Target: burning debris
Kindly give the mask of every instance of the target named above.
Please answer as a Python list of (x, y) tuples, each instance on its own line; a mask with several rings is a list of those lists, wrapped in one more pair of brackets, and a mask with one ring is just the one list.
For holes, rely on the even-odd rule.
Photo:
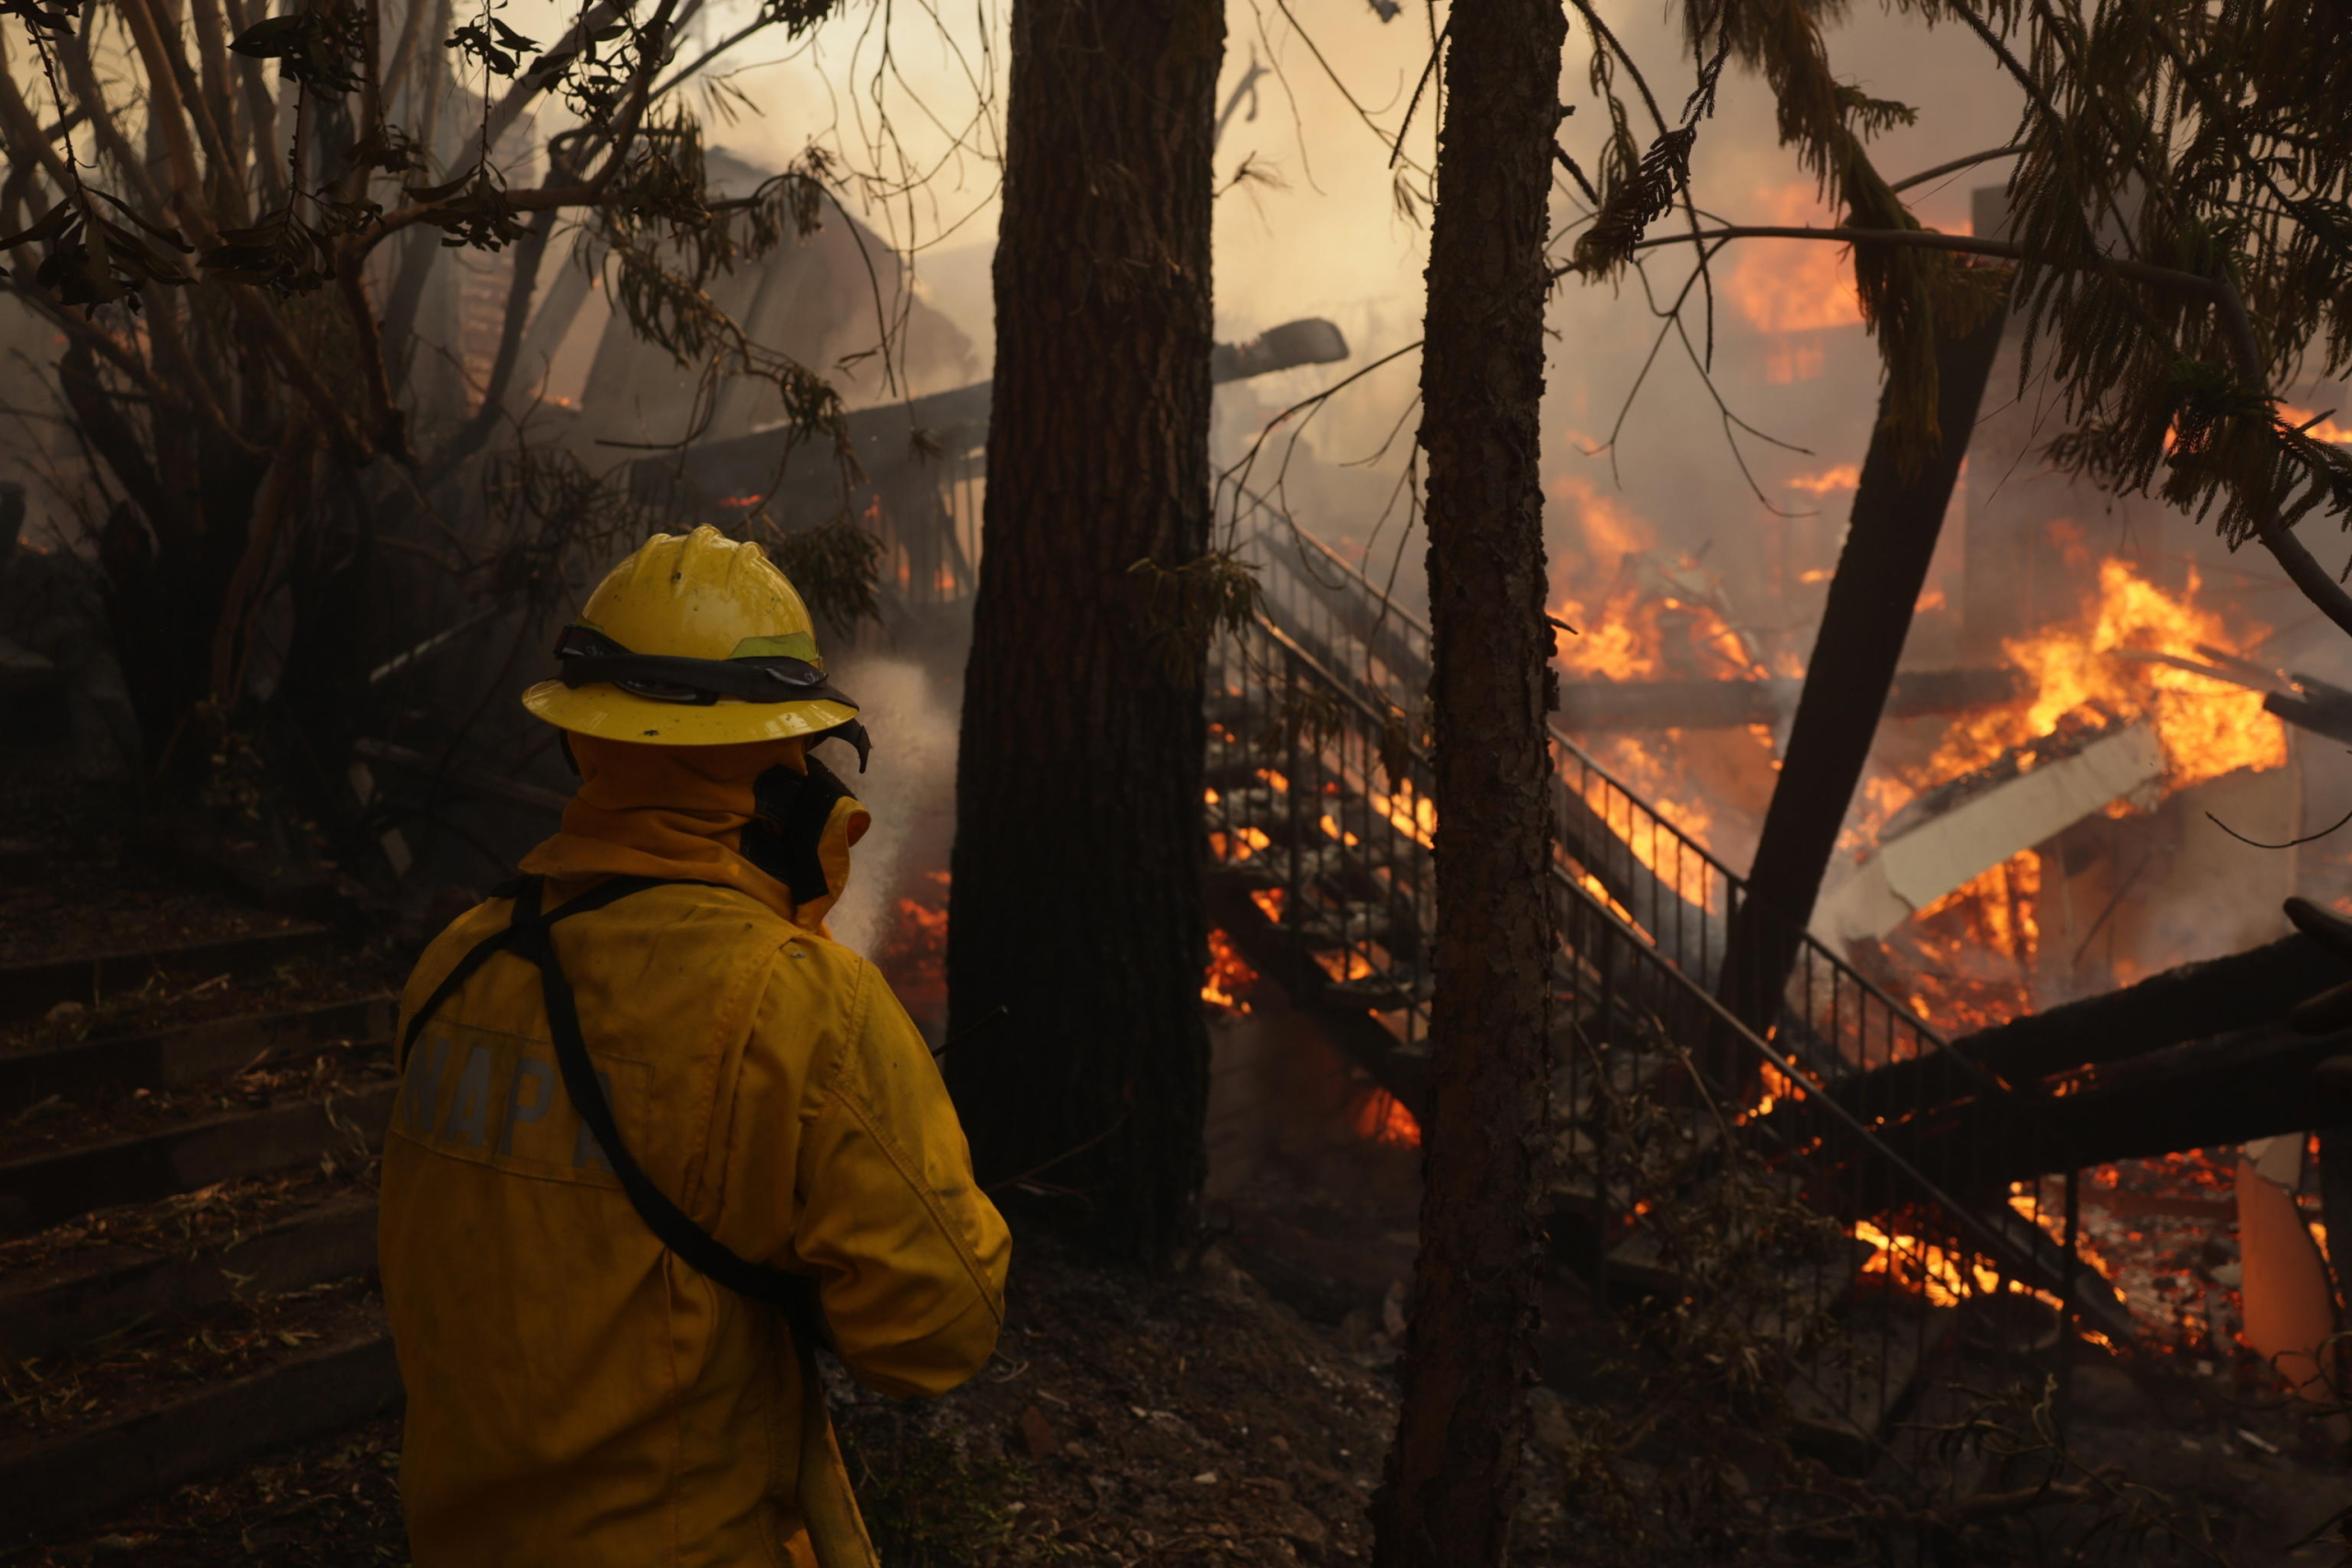
[(1996, 867), (2102, 810), (2119, 805), (2143, 809), (2155, 805), (2167, 774), (2166, 759), (2154, 728), (2137, 722), (2093, 729), (2070, 717), (2055, 733), (2009, 751), (1984, 769), (1946, 782), (1913, 800), (1879, 833), (1877, 846), (1816, 905), (1814, 926), (1824, 940), (1843, 944), (1883, 938)]
[[(2086, 588), (2076, 616), (2001, 642), (1998, 667), (1907, 670), (1899, 674), (1875, 761), (1846, 836), (1847, 874), (1833, 872), (1813, 927), (1839, 952), (1854, 951), (1922, 1013), (1948, 1022), (1991, 1023), (2034, 1004), (2045, 905), (2067, 968), (2048, 982), (2065, 996), (2199, 955), (2170, 931), (2145, 931), (2116, 910), (2127, 892), (2160, 908), (2181, 822), (2163, 804), (2221, 780), (2278, 772), (2289, 760), (2283, 718), (2322, 728), (2337, 711), (2334, 688), (2317, 678), (2274, 675), (2246, 657), (2268, 634), (2210, 604), (2201, 574), (2192, 566), (2170, 588), (2122, 559), (2094, 562), (2071, 526), (2050, 536)], [(1722, 580), (1698, 556), (1671, 560), (1645, 525), (1612, 502), (1574, 487), (1585, 539), (1566, 560), (1610, 575), (1605, 594), (1555, 593), (1555, 614), (1579, 632), (1561, 638), (1562, 721), (1625, 787), (1647, 799), (1686, 838), (1736, 866), (1759, 827), (1778, 768), (1776, 734), (1802, 685), (1793, 653), (1739, 620)], [(1642, 834), (1628, 846), (1647, 865)], [(1703, 889), (1679, 889), (1702, 908)], [(2044, 866), (2063, 847), (2064, 867)]]

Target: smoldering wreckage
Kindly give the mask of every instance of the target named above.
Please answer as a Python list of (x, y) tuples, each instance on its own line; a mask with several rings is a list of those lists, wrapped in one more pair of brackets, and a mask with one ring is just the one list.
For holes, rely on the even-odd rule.
[[(1590, 1462), (1577, 1420), (1625, 1370), (1594, 1360), (1604, 1322), (1705, 1303), (1774, 1370), (1760, 1381), (1799, 1453), (1838, 1476), (1937, 1473), (1960, 1495), (2098, 1519), (2106, 1474), (2226, 1494), (2277, 1548), (2352, 1498), (2332, 1464), (2337, 1284), (2328, 1237), (2352, 1213), (2352, 861), (2331, 839), (2275, 852), (2264, 886), (2214, 886), (2215, 829), (2284, 844), (2352, 784), (2352, 667), (2316, 637), (2251, 632), (2217, 561), (2095, 558), (2057, 498), (1969, 491), (1967, 564), (1899, 673), (1858, 814), (1772, 1015), (1758, 1022), (1720, 1001), (1747, 853), (1805, 671), (1778, 624), (1806, 602), (1794, 580), (1731, 594), (1702, 558), (1591, 544), (1603, 593), (1569, 603), (1555, 735), (1554, 1272), (1537, 1448), (1555, 1471)], [(571, 604), (512, 604), (421, 573), (364, 627), (364, 718), (336, 772), (366, 863), (318, 868), (316, 847), (256, 817), (253, 842), (114, 832), (14, 840), (0, 1094), (0, 1343), (13, 1413), (0, 1437), (0, 1517), (28, 1562), (181, 1550), (231, 1526), (289, 1560), (392, 1537), (385, 1445), (400, 1381), (369, 1287), (375, 1146), (392, 1107), (383, 957), (337, 958), (356, 919), (426, 934), (547, 831), (572, 781), (545, 735), (479, 697), (483, 671), (526, 671)], [(1265, 589), (1252, 619), (1212, 646), (1206, 796), (1213, 960), (1202, 994), (1220, 1021), (1211, 1197), (1227, 1219), (1219, 1260), (1173, 1320), (1046, 1253), (1037, 1308), (962, 1406), (917, 1421), (832, 1383), (876, 1514), (922, 1491), (1000, 1490), (933, 1561), (1021, 1561), (1052, 1542), (1107, 1561), (1351, 1561), (1385, 1423), (1414, 1220), (1411, 1162), (1426, 1097), (1432, 829), (1428, 761), (1394, 724), (1429, 685), (1428, 632), (1408, 607), (1258, 496), (1241, 548)], [(848, 416), (864, 476), (851, 488), (730, 392), (686, 445), (631, 463), (620, 492), (646, 516), (791, 539), (850, 515), (877, 546), (876, 612), (834, 670), (905, 695), (876, 721), (877, 793), (894, 808), (860, 935), (939, 1045), (944, 775), (893, 776), (888, 717), (946, 726), (969, 621), (990, 387), (985, 381)], [(12, 748), (51, 776), (119, 786), (141, 757), (135, 669), (114, 623), (137, 591), (137, 553), (25, 542), (25, 495), (0, 491), (0, 695)], [(586, 370), (540, 411), (584, 449), (694, 394), (568, 270), (527, 329), (540, 357)], [(856, 225), (836, 224), (723, 286), (746, 330), (792, 341), (811, 295), (865, 288)], [(1944, 1443), (1989, 1387), (2046, 1398), (2087, 1459), (2073, 1473)], [(1219, 382), (1348, 357), (1338, 329), (1308, 319), (1216, 350)], [(1576, 1492), (1533, 1487), (1523, 1536), (1534, 1561), (1577, 1561)], [(1228, 1416), (1150, 1359), (1157, 1339), (1225, 1378)], [(1673, 1217), (1742, 1188), (1764, 1193), (1724, 1238)], [(958, 362), (956, 327), (918, 305), (909, 343), (934, 369)], [(494, 276), (438, 302), (461, 344)], [(1635, 1440), (1611, 1461), (1618, 1481), (1666, 1469)], [(1054, 1342), (1091, 1314), (1098, 1358)], [(1986, 421), (1972, 461), (2023, 439)], [(948, 1456), (893, 1480), (910, 1442)], [(106, 883), (114, 908), (64, 919)]]

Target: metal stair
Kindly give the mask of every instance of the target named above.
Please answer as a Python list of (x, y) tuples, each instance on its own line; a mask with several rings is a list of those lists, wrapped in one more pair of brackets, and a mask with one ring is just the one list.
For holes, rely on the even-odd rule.
[[(1808, 937), (1773, 1028), (1759, 1037), (1718, 1003), (1725, 931), (1747, 895), (1745, 881), (1555, 729), (1554, 1034), (1555, 1046), (1554, 1232), (1583, 1238), (1565, 1249), (1600, 1291), (1668, 1291), (1676, 1279), (1636, 1214), (1627, 1177), (1640, 1153), (1613, 1145), (1610, 1110), (1642, 1087), (1667, 1101), (1683, 1168), (1712, 1169), (1724, 1131), (1806, 1207), (1849, 1233), (1866, 1222), (1889, 1241), (1865, 1248), (1873, 1271), (1858, 1273), (1855, 1257), (1789, 1261), (1787, 1299), (1759, 1305), (1802, 1369), (1789, 1400), (1800, 1427), (1861, 1463), (1950, 1338), (1955, 1312), (1927, 1298), (2021, 1284), (2114, 1336), (2131, 1325), (2110, 1286), (2075, 1258), (2070, 1241), (1963, 1167), (1924, 1171), (1895, 1154), (1880, 1134), (1905, 1111), (1836, 1094), (1873, 1067), (1948, 1049), (1928, 1024)], [(1420, 1112), (1428, 1086), (1426, 943), (1434, 914), (1429, 768), (1409, 728), (1427, 687), (1429, 632), (1342, 559), (1272, 513), (1242, 547), (1266, 591), (1258, 621), (1212, 649), (1207, 696), (1212, 914), (1241, 953), (1409, 1109)], [(1958, 1055), (1949, 1058), (1973, 1089), (2033, 1116), (2030, 1100)], [(1778, 1114), (1750, 1116), (1762, 1084), (1777, 1091)], [(1816, 1337), (1803, 1325), (1833, 1320), (1843, 1332)]]

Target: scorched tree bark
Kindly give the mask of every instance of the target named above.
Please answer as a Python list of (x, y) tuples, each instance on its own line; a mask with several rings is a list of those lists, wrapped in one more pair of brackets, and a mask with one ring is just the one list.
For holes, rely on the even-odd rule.
[(1404, 1357), (1401, 1427), (1374, 1508), (1378, 1568), (1462, 1568), (1506, 1562), (1533, 1345), (1542, 1241), (1532, 1205), (1547, 1096), (1546, 1017), (1550, 957), (1547, 673), (1554, 645), (1544, 610), (1545, 577), (1539, 457), (1550, 176), (1565, 23), (1557, 0), (1456, 0), (1449, 25), (1422, 371), (1433, 675), (1436, 910), (1431, 1071), (1420, 1246)]
[(1208, 1044), (1198, 997), (1204, 963), (1202, 662), (1170, 659), (1133, 566), (1145, 558), (1172, 570), (1204, 558), (1209, 546), (1212, 130), (1224, 29), (1218, 0), (1015, 0), (1001, 227), (995, 265), (997, 340), (981, 565), (963, 713), (948, 956), (952, 1032), (1008, 1006), (1002, 1035), (959, 1045), (946, 1063), (983, 1179), (1070, 1201), (1100, 1239), (1145, 1257), (1164, 1253), (1187, 1227), (1204, 1172)]

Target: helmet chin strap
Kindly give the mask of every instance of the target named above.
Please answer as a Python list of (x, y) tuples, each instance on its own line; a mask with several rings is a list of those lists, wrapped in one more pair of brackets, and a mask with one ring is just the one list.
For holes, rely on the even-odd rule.
[(858, 772), (862, 774), (866, 772), (872, 745), (869, 734), (860, 721), (853, 719), (812, 738), (808, 744), (812, 747), (829, 740), (840, 740), (853, 747), (858, 759)]

